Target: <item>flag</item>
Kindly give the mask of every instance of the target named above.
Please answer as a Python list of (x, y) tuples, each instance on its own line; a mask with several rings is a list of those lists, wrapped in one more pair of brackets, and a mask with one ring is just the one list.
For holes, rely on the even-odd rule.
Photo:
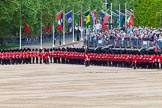
[(108, 29), (107, 25), (104, 24), (107, 24), (110, 16), (106, 14), (104, 15), (104, 19), (102, 23), (102, 30), (107, 30)]
[(119, 15), (116, 13), (112, 11), (112, 22), (114, 27), (117, 27), (119, 24)]
[(130, 15), (126, 15), (126, 26), (129, 26)]
[(82, 26), (82, 15), (80, 11), (79, 18), (79, 24), (81, 28)]
[(107, 25), (104, 24), (108, 23), (109, 18), (110, 16), (104, 12), (102, 10), (100, 16), (101, 16), (101, 20), (102, 30), (107, 30), (108, 29)]
[(68, 27), (69, 29), (72, 28), (73, 23), (72, 18), (72, 11), (71, 11), (67, 13), (66, 12), (66, 16), (68, 23)]
[(29, 33), (30, 31), (29, 25), (28, 25), (26, 21), (24, 21), (24, 31), (25, 33)]
[(74, 14), (74, 17), (75, 25), (79, 26), (79, 16), (76, 14)]
[(101, 18), (101, 23), (100, 21), (101, 25), (104, 20), (105, 12), (103, 11), (102, 10), (100, 14)]
[(90, 25), (91, 21), (91, 19), (89, 11), (87, 11), (84, 13), (86, 26)]
[(104, 18), (104, 22), (103, 20), (104, 24), (109, 22), (108, 21), (108, 20), (110, 16), (105, 14)]
[(130, 17), (129, 22), (129, 26), (134, 26), (133, 14), (134, 13), (130, 12)]
[(56, 19), (58, 22), (58, 30), (63, 30), (63, 12), (62, 11), (58, 13), (56, 17)]
[(117, 11), (120, 16), (120, 21), (119, 24), (120, 22), (120, 27), (123, 28), (124, 18), (125, 20), (125, 14), (117, 10)]
[(127, 15), (127, 16), (126, 19), (127, 17), (126, 21), (126, 25), (129, 26), (134, 26), (133, 13), (127, 10), (127, 11), (129, 15)]
[(124, 15), (120, 15), (120, 20), (119, 24), (120, 22), (120, 27), (123, 28), (123, 23), (125, 15), (124, 17)]
[(95, 9), (91, 14), (93, 23), (93, 25), (96, 25), (97, 13)]
[(52, 29), (52, 23), (51, 21), (50, 25), (47, 25), (45, 21), (44, 23), (44, 28), (46, 33), (50, 32)]

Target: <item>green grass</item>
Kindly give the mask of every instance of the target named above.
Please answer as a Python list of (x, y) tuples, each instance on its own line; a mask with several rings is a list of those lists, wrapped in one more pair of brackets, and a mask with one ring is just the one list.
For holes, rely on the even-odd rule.
[(10, 44), (6, 44), (6, 46), (0, 46), (0, 50), (3, 49), (9, 49), (19, 47), (19, 44), (13, 43), (8, 43)]

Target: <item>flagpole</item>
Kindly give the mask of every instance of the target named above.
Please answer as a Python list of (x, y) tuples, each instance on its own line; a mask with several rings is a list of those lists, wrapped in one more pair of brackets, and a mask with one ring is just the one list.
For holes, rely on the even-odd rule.
[(55, 39), (55, 33), (54, 24), (54, 20), (53, 23), (53, 47), (55, 47), (55, 41), (54, 43)]
[(63, 45), (65, 45), (65, 7), (63, 7)]
[[(121, 26), (120, 23), (120, 12), (119, 14), (119, 30)], [(120, 3), (119, 5), (119, 13), (120, 11)]]
[(73, 7), (73, 13), (72, 11), (73, 16), (72, 14), (73, 19), (71, 20), (73, 20), (72, 25), (73, 23), (73, 28), (72, 26), (73, 30), (73, 42), (75, 42), (74, 37), (74, 28), (75, 30), (74, 25), (74, 5)]
[(40, 49), (42, 49), (42, 10), (41, 12), (41, 27), (40, 30), (41, 28), (40, 34), (41, 32), (40, 39)]
[[(112, 24), (112, 2), (111, 4), (111, 24)], [(111, 29), (112, 29), (112, 25), (111, 25)]]
[(81, 21), (80, 22), (81, 26), (80, 24), (81, 30), (81, 40), (83, 40), (83, 33), (82, 22), (83, 22), (82, 19), (82, 4), (81, 7), (81, 12), (80, 16), (81, 20), (80, 18)]
[[(52, 17), (53, 21), (53, 23), (52, 27), (53, 31), (53, 38), (52, 43), (53, 41), (52, 47), (55, 47), (55, 29), (54, 25), (55, 21)], [(54, 18), (54, 13), (55, 13), (53, 9), (53, 16)], [(52, 2), (52, 3), (54, 7), (54, 2)]]
[(97, 35), (97, 28), (96, 30), (97, 20), (97, 9), (95, 9), (96, 11), (96, 17), (95, 28), (95, 32)]
[(125, 5), (125, 28), (126, 26), (126, 22), (127, 18), (126, 7), (126, 2)]
[(22, 38), (21, 33), (22, 35), (21, 30), (22, 32), (21, 27), (21, 4), (20, 7), (20, 32), (19, 36), (20, 34), (19, 40), (20, 38), (19, 43), (20, 41), (19, 45), (19, 49), (23, 48), (22, 47), (21, 43), (22, 45), (21, 38)]

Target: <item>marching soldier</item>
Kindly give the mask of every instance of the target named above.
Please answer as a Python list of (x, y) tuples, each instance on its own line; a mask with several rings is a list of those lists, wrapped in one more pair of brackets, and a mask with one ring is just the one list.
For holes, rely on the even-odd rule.
[(137, 59), (138, 59), (137, 55), (133, 55), (133, 66), (135, 70), (137, 67)]
[(53, 59), (52, 52), (53, 49), (51, 48), (49, 51), (49, 55), (50, 63), (53, 63)]
[(2, 51), (0, 49), (0, 64), (2, 64)]
[(31, 52), (30, 51), (31, 59), (31, 63), (34, 64), (35, 64), (35, 55), (36, 57), (35, 50), (33, 48)]
[(35, 56), (36, 64), (38, 64), (39, 52), (37, 48), (35, 51)]
[(45, 64), (49, 64), (49, 50), (46, 50), (45, 48), (43, 58), (44, 58), (44, 62)]
[(43, 59), (43, 53), (41, 49), (40, 48), (38, 55), (40, 65), (41, 63), (42, 65)]
[(90, 60), (86, 52), (85, 57), (85, 65), (86, 67), (89, 66)]

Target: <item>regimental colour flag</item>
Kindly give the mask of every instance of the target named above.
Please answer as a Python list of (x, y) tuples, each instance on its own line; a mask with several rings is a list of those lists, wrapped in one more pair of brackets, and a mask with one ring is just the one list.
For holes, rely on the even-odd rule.
[(29, 33), (30, 31), (30, 29), (28, 24), (25, 20), (24, 22), (24, 31), (25, 33)]
[(97, 13), (95, 9), (91, 14), (93, 23), (93, 25), (96, 25), (97, 21)]
[(66, 16), (68, 23), (68, 27), (69, 29), (72, 28), (73, 23), (72, 18), (72, 11), (71, 11), (67, 13), (66, 12)]
[(56, 19), (58, 22), (58, 26), (57, 27), (59, 31), (63, 30), (63, 12), (61, 11), (57, 14)]
[(44, 29), (46, 33), (50, 32), (52, 29), (52, 22), (49, 23), (51, 24), (46, 24), (46, 22), (44, 22)]

